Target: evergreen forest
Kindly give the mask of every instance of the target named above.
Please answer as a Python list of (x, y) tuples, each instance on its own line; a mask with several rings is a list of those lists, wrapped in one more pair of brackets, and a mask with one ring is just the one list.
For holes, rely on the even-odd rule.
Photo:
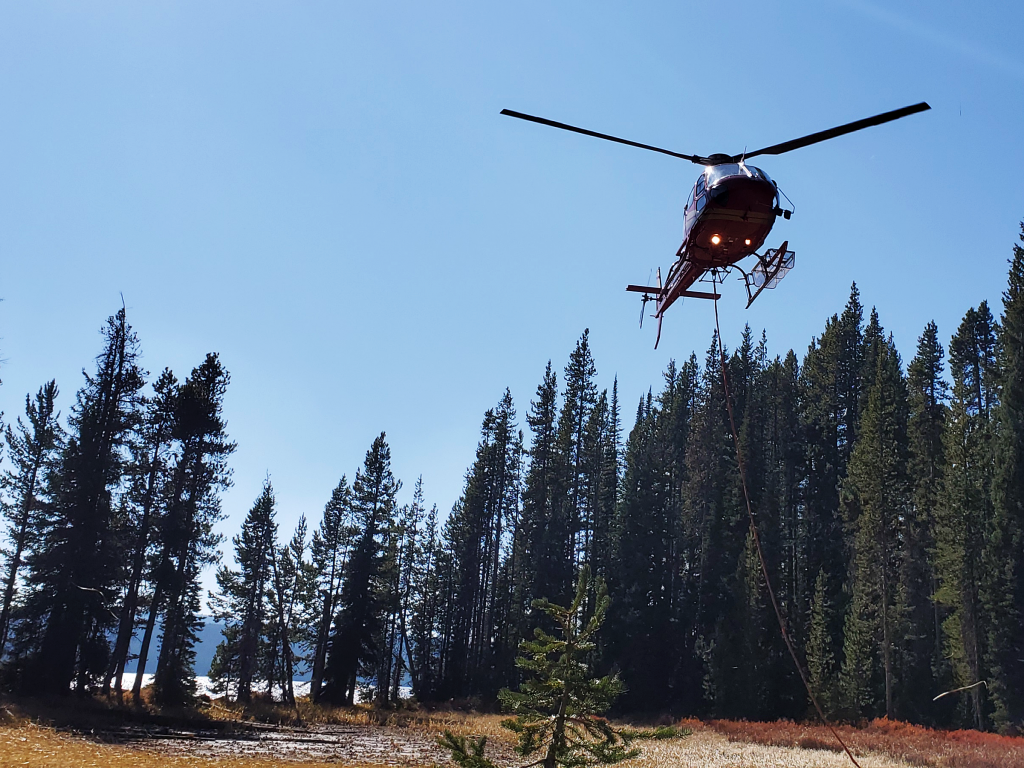
[[(210, 673), (219, 690), (242, 703), (269, 693), (293, 704), (295, 677), (308, 673), (312, 699), (341, 706), (370, 696), (377, 707), (397, 706), (407, 686), (418, 701), (494, 706), (501, 688), (517, 688), (519, 644), (551, 620), (533, 602), (571, 603), (583, 567), (605, 582), (610, 602), (591, 662), (602, 675), (617, 672), (626, 688), (616, 706), (623, 712), (757, 719), (814, 717), (803, 683), (786, 650), (763, 578), (747, 514), (727, 408), (717, 336), (702, 356), (667, 364), (660, 382), (637, 402), (621, 403), (617, 386), (599, 391), (588, 331), (584, 331), (562, 367), (549, 362), (528, 402), (517, 404), (507, 389), (485, 415), (461, 496), (447, 515), (428, 503), (423, 478), (415, 480), (410, 503), (402, 504), (385, 433), (373, 440), (360, 467), (342, 476), (316, 518), (279, 531), (273, 485), (267, 479), (230, 543), (214, 534), (234, 448), (221, 413), (231, 377), (215, 353), (181, 379), (168, 369), (153, 377), (140, 366), (140, 343), (121, 309), (103, 326), (103, 346), (62, 421), (56, 382), (44, 383), (4, 427), (2, 606), (0, 613), (0, 680), (9, 690), (29, 694), (123, 694), (125, 672), (151, 671), (156, 701), (176, 705), (193, 697), (196, 634), (210, 613), (226, 627)], [(853, 721), (882, 716), (928, 725), (1010, 730), (1024, 728), (1024, 247), (1015, 245), (1000, 306), (983, 301), (967, 311), (947, 341), (933, 322), (924, 325), (912, 360), (903, 361), (878, 312), (866, 309), (857, 288), (801, 354), (769, 355), (767, 338), (745, 328), (724, 361), (750, 498), (780, 612), (815, 693), (829, 717)], [(200, 577), (215, 568), (216, 588), (206, 595)]]

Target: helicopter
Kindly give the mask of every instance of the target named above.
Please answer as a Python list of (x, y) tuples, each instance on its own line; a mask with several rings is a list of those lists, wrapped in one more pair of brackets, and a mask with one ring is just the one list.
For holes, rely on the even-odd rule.
[[(916, 104), (739, 155), (713, 154), (706, 156), (685, 154), (600, 133), (539, 117), (505, 109), (499, 114), (656, 152), (705, 166), (689, 195), (685, 208), (683, 241), (663, 283), (659, 266), (656, 286), (628, 285), (625, 290), (642, 294), (641, 327), (647, 302), (655, 301), (658, 326), (655, 349), (659, 344), (664, 314), (673, 303), (683, 297), (716, 300), (720, 297), (714, 286), (721, 274), (735, 267), (743, 276), (748, 297), (747, 308), (766, 289), (774, 288), (795, 264), (795, 253), (788, 249), (788, 239), (778, 247), (758, 253), (780, 215), (788, 221), (796, 209), (776, 183), (761, 169), (746, 163), (747, 159), (762, 155), (776, 155), (931, 109), (928, 103)], [(713, 292), (689, 290), (711, 272), (713, 283)], [(737, 263), (753, 254), (758, 262), (748, 271)], [(788, 207), (782, 207), (782, 198), (786, 199)]]

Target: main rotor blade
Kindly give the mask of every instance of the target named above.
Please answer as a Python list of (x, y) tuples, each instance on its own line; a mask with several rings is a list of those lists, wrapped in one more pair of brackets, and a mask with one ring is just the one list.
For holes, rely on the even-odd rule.
[(500, 114), (525, 120), (606, 140), (631, 146), (645, 149), (704, 165), (709, 164), (708, 159), (703, 157), (678, 153), (669, 150), (627, 140), (554, 121), (509, 110), (504, 108)]
[[(786, 142), (746, 153), (744, 157), (749, 158), (760, 155), (777, 155), (846, 134), (894, 120), (930, 109), (929, 105), (925, 101), (917, 104), (867, 118)], [(733, 157), (733, 162), (737, 162), (740, 156)]]

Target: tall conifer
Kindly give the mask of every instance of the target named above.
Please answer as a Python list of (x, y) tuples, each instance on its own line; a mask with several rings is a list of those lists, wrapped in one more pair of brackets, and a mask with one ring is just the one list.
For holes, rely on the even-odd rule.
[(271, 577), (272, 586), (270, 603), (274, 618), (272, 639), (270, 643), (274, 659), (268, 681), (279, 684), (282, 692), (282, 702), (295, 707), (294, 682), (297, 664), (302, 661), (293, 651), (294, 646), (306, 637), (300, 619), (300, 605), (308, 599), (307, 587), (310, 580), (305, 559), (307, 526), (304, 514), (299, 520), (292, 537), (285, 546), (274, 547)]
[(113, 678), (115, 691), (121, 696), (123, 677), (135, 628), (135, 622), (145, 565), (154, 541), (155, 521), (158, 514), (167, 476), (167, 463), (169, 456), (178, 390), (178, 381), (169, 369), (165, 369), (153, 384), (153, 395), (145, 398), (140, 433), (132, 445), (132, 481), (128, 498), (133, 508), (136, 532), (130, 549), (132, 564), (120, 615), (114, 649), (103, 685), (104, 690), (108, 689)]
[[(670, 578), (669, 555), (675, 534), (664, 479), (664, 468), (656, 446), (657, 411), (642, 402), (636, 422), (627, 439), (617, 533), (616, 571), (614, 577), (616, 610), (613, 614), (606, 641), (610, 663), (620, 665), (629, 691), (628, 705), (640, 709), (644, 703), (668, 699), (673, 677), (660, 668), (656, 675), (644, 660), (657, 657), (673, 658), (676, 654), (673, 641), (670, 596), (664, 589), (666, 579)], [(672, 386), (678, 373), (671, 362), (666, 377)]]
[(217, 572), (218, 593), (215, 618), (225, 624), (229, 631), (225, 641), (233, 646), (220, 654), (223, 664), (231, 657), (232, 663), (225, 666), (234, 670), (237, 684), (237, 701), (250, 702), (260, 663), (261, 642), (266, 635), (272, 571), (276, 544), (275, 500), (272, 485), (267, 478), (260, 494), (247, 514), (240, 533), (233, 538), (237, 571), (223, 566)]
[(203, 627), (200, 577), (204, 568), (218, 562), (220, 537), (212, 528), (222, 518), (220, 492), (232, 484), (227, 460), (236, 447), (228, 438), (222, 412), (230, 376), (215, 353), (209, 353), (201, 365), (195, 367), (176, 394), (172, 434), (176, 447), (163, 500), (164, 509), (159, 526), (159, 552), (151, 579), (154, 583), (154, 592), (141, 646), (133, 691), (137, 702), (157, 617), (162, 616), (161, 641), (154, 683), (159, 701), (166, 704), (180, 703), (190, 698), (194, 691), (194, 662), (197, 633)]
[(938, 579), (935, 603), (943, 609), (943, 656), (949, 663), (953, 687), (974, 686), (960, 698), (961, 722), (981, 729), (985, 721), (984, 690), (975, 685), (987, 677), (984, 662), (987, 635), (979, 590), (984, 580), (985, 535), (991, 523), (992, 432), (989, 414), (995, 399), (994, 360), (995, 332), (987, 306), (983, 303), (978, 309), (969, 309), (950, 344), (950, 368), (953, 384), (943, 439), (943, 449), (946, 462), (936, 513), (934, 562)]
[(587, 428), (593, 409), (597, 403), (596, 370), (589, 344), (589, 329), (585, 329), (569, 359), (564, 372), (564, 399), (558, 422), (558, 454), (561, 461), (560, 502), (563, 508), (560, 517), (566, 526), (563, 558), (568, 559), (567, 578), (557, 594), (560, 598), (569, 596), (573, 588), (572, 575), (588, 555), (594, 510), (589, 506), (593, 496), (587, 491), (599, 480), (588, 471), (587, 452)]
[(352, 506), (352, 491), (344, 474), (326, 504), (320, 525), (313, 535), (310, 547), (313, 567), (316, 575), (315, 598), (311, 603), (314, 612), (309, 620), (314, 621), (310, 698), (314, 701), (318, 700), (324, 676), (328, 645), (342, 583), (343, 574), (358, 530), (354, 525)]
[(126, 448), (139, 419), (140, 392), (146, 375), (137, 362), (140, 354), (138, 340), (122, 309), (109, 318), (103, 332), (104, 346), (94, 375), (85, 374), (85, 383), (79, 391), (69, 421), (69, 436), (53, 479), (52, 503), (39, 545), (30, 561), (29, 621), (42, 621), (38, 647), (36, 687), (42, 692), (60, 695), (68, 693), (73, 680), (81, 692), (106, 669), (109, 650), (107, 642), (124, 564), (121, 556), (127, 534), (118, 511), (128, 456)]
[[(876, 338), (868, 334), (868, 342), (874, 349), (867, 357), (875, 359), (875, 369), (859, 428), (860, 436), (851, 456), (848, 476), (843, 485), (843, 501), (846, 517), (855, 529), (853, 581), (853, 598), (846, 624), (846, 645), (843, 677), (848, 705), (856, 715), (868, 715), (879, 702), (873, 686), (877, 685), (883, 700), (879, 711), (891, 718), (895, 716), (896, 656), (901, 644), (902, 623), (896, 609), (899, 578), (899, 543), (906, 514), (909, 492), (906, 468), (907, 456), (907, 394), (898, 354), (891, 340), (883, 339), (879, 328)], [(872, 313), (871, 329), (877, 325), (876, 315)]]
[(359, 673), (367, 671), (373, 672), (379, 659), (381, 626), (383, 622), (381, 599), (381, 579), (388, 533), (394, 524), (395, 499), (401, 485), (391, 472), (391, 456), (385, 433), (381, 433), (373, 442), (353, 483), (353, 517), (359, 532), (347, 564), (326, 666), (327, 688), (321, 693), (332, 703), (353, 704)]
[(449, 695), (462, 696), (481, 691), (494, 695), (505, 681), (494, 678), (498, 670), (507, 671), (510, 653), (500, 646), (501, 638), (508, 636), (501, 628), (508, 605), (499, 594), (502, 557), (518, 507), (521, 440), (515, 427), (515, 413), (510, 394), (507, 390), (499, 405), (485, 413), (475, 460), (467, 475), (464, 493), (454, 508), (447, 528), (454, 569), (455, 587), (452, 637), (445, 685)]
[[(568, 535), (568, 528), (558, 496), (560, 457), (556, 426), (558, 389), (556, 375), (549, 360), (526, 419), (534, 437), (529, 450), (530, 464), (525, 476), (522, 500), (523, 506), (517, 538), (517, 569), (514, 595), (519, 614), (526, 618), (533, 598), (548, 595), (562, 595), (565, 583), (573, 574), (566, 561), (562, 544)], [(528, 628), (525, 624), (519, 628), (519, 635), (524, 636)]]
[(846, 566), (850, 558), (851, 540), (844, 526), (840, 510), (839, 490), (856, 440), (862, 404), (862, 376), (864, 369), (863, 311), (857, 287), (853, 284), (848, 302), (841, 315), (835, 315), (828, 321), (820, 338), (813, 340), (800, 368), (801, 392), (801, 418), (804, 428), (806, 487), (803, 493), (805, 509), (801, 534), (803, 551), (801, 602), (799, 612), (807, 616), (809, 595), (819, 573), (824, 573), (828, 602), (834, 606), (836, 619), (830, 628), (833, 646), (840, 647), (843, 641), (842, 617), (848, 600)]
[(58, 422), (59, 412), (55, 411), (55, 402), (58, 392), (56, 382), (52, 380), (40, 388), (34, 399), (26, 395), (25, 406), (26, 424), (19, 416), (15, 427), (8, 425), (5, 431), (7, 447), (14, 468), (6, 470), (0, 483), (8, 498), (2, 509), (8, 525), (6, 533), (9, 545), (6, 555), (2, 608), (0, 608), (0, 657), (4, 653), (19, 577), (25, 555), (32, 543), (31, 538), (38, 529), (38, 518), (45, 502), (42, 493), (48, 483), (55, 456), (62, 446), (64, 433)]
[(947, 386), (944, 377), (944, 351), (938, 339), (937, 325), (930, 321), (919, 339), (917, 353), (908, 367), (907, 378), (910, 411), (908, 425), (908, 480), (910, 484), (910, 504), (903, 529), (899, 600), (901, 613), (906, 625), (906, 637), (900, 661), (901, 700), (899, 704), (900, 715), (921, 722), (933, 722), (935, 708), (932, 704), (933, 675), (941, 672), (943, 664), (941, 624), (937, 603), (932, 599), (938, 584), (932, 557), (935, 547), (935, 519), (945, 462), (942, 440), (947, 410), (945, 402)]
[[(988, 654), (990, 667), (993, 674), (992, 693), (995, 704), (995, 720), (1000, 727), (1018, 729), (1024, 727), (1024, 633), (1021, 629), (1024, 618), (1024, 248), (1016, 244), (1010, 264), (1008, 286), (1004, 293), (999, 343), (1001, 398), (995, 413), (995, 472), (993, 480), (994, 516), (989, 538), (988, 577), (984, 597), (990, 618)], [(1020, 240), (1024, 243), (1024, 223), (1022, 223)]]
[(421, 537), (422, 547), (412, 573), (412, 592), (413, 612), (410, 628), (410, 642), (413, 661), (411, 665), (412, 686), (414, 695), (422, 702), (436, 697), (438, 682), (441, 598), (440, 589), (442, 578), (438, 570), (440, 541), (437, 518), (438, 514), (437, 506), (433, 505), (427, 514)]

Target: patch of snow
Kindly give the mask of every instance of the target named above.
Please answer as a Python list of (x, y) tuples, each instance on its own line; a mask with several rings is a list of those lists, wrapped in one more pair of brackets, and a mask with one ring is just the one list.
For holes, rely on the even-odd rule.
[[(213, 698), (223, 695), (214, 691), (213, 684), (209, 676), (195, 676), (197, 695), (205, 695)], [(310, 689), (310, 680), (293, 680), (293, 687), (296, 697), (308, 696)], [(126, 672), (123, 676), (122, 689), (129, 692), (134, 687), (135, 673)], [(399, 691), (399, 697), (405, 699), (412, 697), (412, 689), (408, 686), (400, 686)], [(281, 685), (274, 685), (272, 693), (273, 697), (278, 700), (283, 698)], [(364, 689), (360, 687), (356, 691), (355, 702), (360, 703), (364, 701)], [(143, 687), (152, 684), (154, 675), (148, 673), (143, 675)], [(254, 692), (263, 693), (267, 691), (266, 687), (254, 686)], [(231, 685), (230, 691), (233, 695), (235, 686)], [(372, 689), (368, 689), (367, 693), (372, 694)]]

